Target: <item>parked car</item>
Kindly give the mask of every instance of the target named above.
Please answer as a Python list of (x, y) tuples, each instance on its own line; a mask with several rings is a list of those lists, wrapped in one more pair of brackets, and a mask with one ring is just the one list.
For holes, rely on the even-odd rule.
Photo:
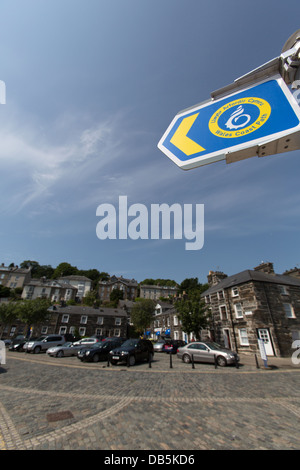
[(179, 347), (182, 347), (186, 345), (186, 342), (182, 340), (170, 340), (172, 341), (167, 341), (163, 346), (163, 347), (162, 351), (167, 353), (176, 354)]
[(154, 352), (162, 352), (163, 350), (163, 348), (166, 342), (164, 339), (159, 339), (153, 346)]
[(28, 348), (28, 344), (32, 342), (37, 340), (37, 339), (41, 340), (39, 339), (47, 337), (44, 334), (43, 336), (37, 337), (32, 337), (25, 342), (22, 348), (23, 351), (26, 352), (27, 352)]
[(102, 340), (99, 339), (95, 337), (91, 337), (87, 338), (83, 338), (79, 340), (74, 342), (73, 344), (76, 346), (80, 345), (83, 346), (90, 346), (97, 343), (101, 343)]
[(218, 365), (223, 367), (230, 364), (234, 364), (239, 361), (239, 357), (236, 352), (230, 350), (225, 348), (214, 342), (192, 342), (183, 347), (178, 348), (177, 357), (181, 359), (186, 363), (190, 363), (193, 355), (193, 362), (202, 362), (215, 363), (215, 356)]
[(153, 346), (151, 341), (142, 339), (128, 339), (119, 347), (109, 352), (108, 358), (111, 363), (115, 365), (119, 362), (123, 362), (128, 363), (131, 367), (137, 362), (145, 360), (152, 361), (154, 354)]
[(82, 347), (82, 345), (73, 345), (75, 344), (71, 342), (67, 342), (63, 344), (58, 346), (51, 347), (47, 349), (47, 353), (49, 356), (58, 357), (65, 357), (76, 356), (78, 352)]
[(35, 340), (31, 340), (27, 343), (26, 352), (31, 353), (29, 352), (39, 353), (43, 351), (45, 351), (51, 347), (52, 347), (64, 344), (66, 341), (65, 337), (62, 335), (49, 335), (45, 336), (41, 336)]
[(124, 341), (121, 339), (111, 338), (107, 338), (107, 339), (97, 344), (92, 345), (89, 349), (80, 349), (77, 354), (78, 359), (84, 362), (96, 362), (103, 361), (108, 359), (108, 355), (111, 350), (121, 346)]
[(24, 335), (18, 335), (12, 340), (9, 346), (9, 350), (12, 351), (23, 351), (23, 347), (27, 340)]

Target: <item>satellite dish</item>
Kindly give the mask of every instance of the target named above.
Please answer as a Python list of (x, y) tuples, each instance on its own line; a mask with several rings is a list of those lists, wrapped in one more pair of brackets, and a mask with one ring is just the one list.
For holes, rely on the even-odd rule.
[(298, 40), (300, 40), (300, 29), (299, 29), (289, 37), (289, 38), (284, 45), (281, 53), (283, 54), (285, 52), (293, 47)]

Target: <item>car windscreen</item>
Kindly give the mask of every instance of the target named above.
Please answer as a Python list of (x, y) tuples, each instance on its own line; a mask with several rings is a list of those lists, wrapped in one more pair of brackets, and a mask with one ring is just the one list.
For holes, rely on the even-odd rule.
[(130, 339), (126, 341), (122, 344), (122, 347), (126, 348), (131, 347), (135, 347), (137, 345), (138, 341), (139, 340)]
[(211, 349), (218, 350), (225, 349), (222, 347), (218, 344), (214, 342), (209, 342), (211, 343), (204, 343)]

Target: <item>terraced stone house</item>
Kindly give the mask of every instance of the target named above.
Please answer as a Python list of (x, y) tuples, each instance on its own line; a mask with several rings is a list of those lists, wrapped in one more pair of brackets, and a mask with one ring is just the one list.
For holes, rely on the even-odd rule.
[(243, 352), (259, 353), (258, 339), (263, 339), (267, 356), (291, 356), (293, 352), (292, 343), (300, 338), (300, 270), (296, 268), (281, 274), (275, 274), (272, 263), (263, 263), (251, 270), (247, 270), (231, 276), (218, 272), (211, 271), (208, 276), (209, 288), (202, 295), (212, 316), (210, 331), (211, 339), (230, 348)]

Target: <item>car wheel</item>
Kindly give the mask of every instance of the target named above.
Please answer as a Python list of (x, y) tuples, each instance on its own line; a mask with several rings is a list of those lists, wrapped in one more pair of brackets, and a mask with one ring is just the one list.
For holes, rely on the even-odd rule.
[(40, 353), (41, 349), (41, 348), (42, 347), (38, 346), (34, 348), (34, 353), (36, 354)]
[(226, 359), (222, 356), (218, 356), (217, 359), (217, 363), (220, 367), (224, 367), (228, 364), (227, 363)]
[(189, 355), (188, 354), (184, 354), (182, 358), (183, 362), (186, 363), (190, 363), (191, 361), (191, 359)]
[(63, 350), (62, 352), (61, 350), (57, 352), (56, 357), (59, 357), (60, 358), (64, 356)]
[(134, 366), (136, 362), (135, 356), (133, 355), (129, 357), (129, 364), (130, 366)]
[(99, 362), (99, 361), (100, 357), (99, 359), (99, 354), (94, 354), (93, 358), (93, 362)]

